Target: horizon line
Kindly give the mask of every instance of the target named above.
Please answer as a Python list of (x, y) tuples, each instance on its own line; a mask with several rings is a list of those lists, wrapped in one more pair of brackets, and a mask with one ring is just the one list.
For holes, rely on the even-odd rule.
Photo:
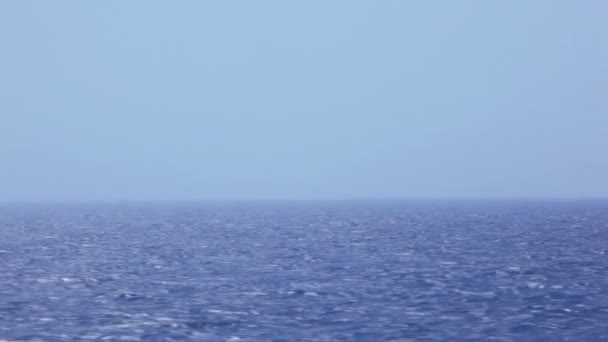
[(215, 203), (238, 202), (397, 202), (401, 201), (406, 202), (414, 202), (418, 201), (423, 202), (435, 201), (439, 202), (452, 201), (525, 201), (597, 201), (608, 200), (608, 196), (481, 196), (469, 197), (465, 196), (457, 197), (421, 197), (361, 197), (343, 198), (339, 197), (333, 198), (254, 198), (216, 198), (184, 199), (32, 199), (0, 200), (0, 204), (80, 204), (103, 203), (109, 204), (132, 203)]

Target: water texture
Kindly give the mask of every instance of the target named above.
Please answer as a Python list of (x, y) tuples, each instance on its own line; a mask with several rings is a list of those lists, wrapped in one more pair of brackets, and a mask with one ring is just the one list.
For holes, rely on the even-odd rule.
[(0, 340), (17, 341), (500, 341), (608, 341), (608, 203), (599, 201), (556, 201), (550, 202), (482, 201), (377, 201), (373, 202), (259, 202), (76, 204), (0, 204)]

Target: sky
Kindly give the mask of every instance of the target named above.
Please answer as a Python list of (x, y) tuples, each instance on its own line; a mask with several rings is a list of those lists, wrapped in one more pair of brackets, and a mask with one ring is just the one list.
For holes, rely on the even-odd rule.
[(68, 1), (0, 0), (0, 201), (282, 199), (606, 197), (608, 193), (608, 5), (605, 0), (425, 1), (381, 0), (235, 1), (154, 1), (148, 0)]

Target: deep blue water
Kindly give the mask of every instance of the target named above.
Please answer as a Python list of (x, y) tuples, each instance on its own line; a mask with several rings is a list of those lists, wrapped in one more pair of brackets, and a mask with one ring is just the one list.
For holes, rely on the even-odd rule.
[(608, 202), (595, 201), (513, 202), (504, 201), (486, 202), (375, 202), (144, 203), (61, 205), (0, 205), (0, 340), (19, 341), (137, 341), (427, 341), (608, 341)]

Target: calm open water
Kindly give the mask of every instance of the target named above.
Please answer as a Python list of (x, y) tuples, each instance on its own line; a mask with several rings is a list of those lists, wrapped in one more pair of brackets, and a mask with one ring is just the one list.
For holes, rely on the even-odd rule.
[(476, 341), (608, 341), (608, 202), (595, 201), (513, 202), (414, 202), (370, 202), (145, 203), (58, 205), (0, 205), (0, 340), (19, 341), (173, 341)]

